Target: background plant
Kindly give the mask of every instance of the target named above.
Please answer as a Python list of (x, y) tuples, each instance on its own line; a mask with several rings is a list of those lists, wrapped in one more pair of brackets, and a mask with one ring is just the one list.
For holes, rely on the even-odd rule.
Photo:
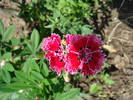
[[(102, 13), (103, 15), (106, 14), (108, 8), (107, 3), (109, 3), (109, 0), (69, 0), (32, 0), (32, 2), (28, 4), (21, 4), (20, 7), (21, 7), (20, 16), (24, 18), (26, 21), (31, 23), (30, 25), (33, 27), (35, 27), (45, 36), (52, 32), (65, 34), (69, 33), (78, 34), (87, 34), (92, 33), (95, 28), (92, 24), (95, 22), (97, 25), (98, 23), (94, 21), (93, 20), (97, 20), (97, 14)], [(104, 24), (103, 22), (102, 24)], [(95, 16), (95, 19), (94, 18)]]
[(90, 82), (91, 81), (95, 80), (97, 82), (92, 82), (92, 84), (90, 84), (89, 93), (93, 96), (99, 97), (105, 100), (108, 100), (108, 94), (105, 92), (104, 91), (103, 93), (104, 87), (105, 89), (104, 84), (109, 85), (111, 85), (115, 83), (115, 81), (111, 79), (110, 75), (105, 71), (108, 69), (109, 69), (110, 65), (109, 66), (107, 62), (106, 64), (105, 62), (104, 67), (98, 76), (93, 76), (89, 77)]

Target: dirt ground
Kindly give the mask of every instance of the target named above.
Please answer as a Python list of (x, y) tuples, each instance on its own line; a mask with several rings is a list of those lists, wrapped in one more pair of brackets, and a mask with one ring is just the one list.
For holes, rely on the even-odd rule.
[[(123, 3), (119, 3), (119, 6), (115, 8), (112, 12), (112, 20), (113, 21), (109, 22), (109, 26), (106, 26), (104, 30), (105, 42), (108, 45), (112, 46), (115, 50), (115, 52), (111, 52), (109, 51), (107, 58), (108, 58), (108, 62), (111, 66), (109, 72), (111, 74), (111, 78), (115, 81), (115, 84), (111, 85), (107, 85), (103, 86), (105, 87), (104, 91), (108, 94), (110, 98), (109, 100), (133, 100), (133, 0), (128, 0)], [(27, 29), (27, 25), (25, 21), (21, 18), (18, 17), (18, 13), (19, 9), (17, 6), (16, 2), (20, 2), (20, 3), (24, 0), (0, 0), (0, 19), (2, 19), (6, 27), (10, 25), (8, 24), (14, 24), (18, 27), (16, 29), (16, 36), (22, 34), (26, 34), (28, 33)], [(29, 2), (29, 0), (25, 0), (23, 1)], [(95, 100), (99, 100), (101, 99), (97, 99)]]
[(113, 12), (112, 13), (113, 15), (117, 15), (116, 16), (112, 18), (112, 23), (111, 21), (109, 25), (105, 30), (105, 43), (106, 43), (111, 46), (117, 51), (113, 53), (110, 52), (108, 56), (108, 61), (112, 66), (112, 69), (114, 69), (113, 67), (115, 67), (115, 69), (116, 70), (112, 70), (111, 74), (112, 79), (115, 80), (115, 84), (114, 84), (110, 87), (105, 88), (110, 95), (110, 100), (133, 100), (133, 0), (127, 0)]
[(20, 3), (24, 0), (0, 0), (0, 20), (1, 18), (3, 22), (5, 27), (7, 27), (11, 24), (14, 24), (16, 27), (16, 32), (15, 37), (18, 37), (19, 34), (19, 36), (22, 35), (27, 35), (29, 31), (28, 32), (28, 28), (27, 30), (28, 26), (25, 21), (21, 18), (19, 17), (19, 13), (18, 13), (20, 9), (19, 8), (17, 3)]

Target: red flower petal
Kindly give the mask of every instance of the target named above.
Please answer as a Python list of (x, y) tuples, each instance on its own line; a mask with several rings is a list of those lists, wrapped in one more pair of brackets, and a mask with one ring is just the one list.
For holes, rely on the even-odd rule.
[(53, 51), (54, 52), (59, 50), (60, 49), (61, 50), (63, 48), (61, 44), (61, 40), (59, 35), (53, 33), (51, 36), (52, 37), (44, 38), (43, 40), (42, 47), (41, 47), (43, 51)]
[(78, 58), (78, 55), (74, 53), (67, 53), (66, 55), (65, 64), (66, 62), (65, 67), (65, 71), (70, 73), (73, 74), (77, 73), (80, 66), (80, 62)]
[(63, 69), (65, 64), (62, 58), (63, 57), (56, 56), (52, 56), (49, 61), (50, 66), (50, 70), (51, 69), (56, 72), (57, 72), (58, 75), (60, 75), (62, 71), (62, 69)]
[(100, 48), (103, 44), (103, 43), (100, 38), (95, 35), (89, 35), (85, 37), (88, 39), (87, 40), (86, 47), (90, 47), (91, 50), (99, 50)]
[(53, 56), (54, 56), (54, 53), (52, 52), (47, 52), (44, 57), (44, 58), (49, 59)]
[[(69, 73), (70, 72), (71, 74), (71, 70), (76, 69), (75, 71), (76, 73), (78, 69), (81, 69), (81, 72), (85, 75), (87, 76), (94, 75), (100, 70), (102, 65), (105, 60), (104, 55), (100, 50), (100, 48), (102, 45), (103, 44), (100, 38), (99, 38), (95, 35), (87, 35), (81, 36), (83, 35), (66, 35), (67, 48), (67, 52), (68, 52), (67, 56), (69, 56), (66, 61), (67, 64), (65, 65)], [(76, 57), (74, 56), (72, 55), (76, 55)], [(78, 57), (78, 61), (77, 59)]]
[(93, 54), (92, 53), (92, 58), (88, 63), (83, 65), (83, 67), (81, 71), (85, 76), (89, 76), (94, 75), (99, 72), (103, 64), (104, 61), (105, 63), (106, 59), (104, 58), (104, 54), (101, 52), (97, 52)]
[(81, 35), (72, 35), (68, 34), (68, 36), (67, 34), (65, 38), (66, 38), (67, 45), (73, 45), (69, 47), (75, 48), (73, 49), (72, 49), (68, 47), (69, 50), (73, 50), (76, 51), (81, 50), (79, 49), (86, 46), (87, 39), (83, 36)]
[(51, 69), (56, 72), (58, 73), (56, 74), (61, 74), (62, 69), (63, 69), (65, 64), (64, 61), (63, 56), (64, 58), (63, 51), (63, 46), (61, 45), (61, 41), (60, 36), (56, 34), (52, 34), (51, 37), (45, 38), (43, 40), (42, 47), (41, 47), (44, 52), (45, 50), (46, 54), (44, 57), (49, 60), (50, 68)]
[[(88, 76), (95, 75), (97, 73), (92, 69), (91, 68), (92, 64), (91, 66), (90, 63), (88, 64), (83, 64), (83, 69), (82, 67), (81, 73), (83, 73), (83, 75)], [(94, 68), (94, 65), (93, 66)]]

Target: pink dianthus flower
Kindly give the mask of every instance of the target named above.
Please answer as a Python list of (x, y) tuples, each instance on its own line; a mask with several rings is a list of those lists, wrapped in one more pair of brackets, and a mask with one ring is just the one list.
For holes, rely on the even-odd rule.
[(79, 72), (77, 71), (81, 71), (81, 73), (82, 73), (86, 76), (95, 75), (100, 70), (102, 65), (105, 60), (105, 55), (102, 53), (101, 48), (101, 47), (103, 44), (100, 38), (99, 38), (95, 35), (83, 35), (85, 36), (79, 35), (71, 35), (69, 34), (65, 36), (67, 45), (66, 44), (67, 52), (65, 62), (66, 62), (65, 67), (66, 71), (72, 74)]
[(101, 68), (103, 63), (105, 60), (105, 56), (101, 50), (101, 47), (103, 44), (100, 38), (95, 35), (83, 35), (85, 36), (79, 35), (74, 35), (68, 34), (64, 37), (66, 41), (66, 49), (63, 49), (63, 45), (61, 44), (61, 40), (59, 35), (55, 34), (52, 34), (51, 37), (45, 38), (43, 39), (42, 48), (43, 51), (46, 52), (45, 58), (49, 60), (50, 67), (51, 69), (59, 74), (61, 74), (63, 68), (65, 71), (66, 72), (71, 74), (75, 74), (79, 72), (80, 72), (86, 76), (94, 75), (98, 72), (99, 72)]
[(46, 55), (43, 57), (49, 60), (50, 69), (51, 69), (56, 72), (60, 75), (62, 70), (64, 67), (65, 63), (64, 62), (64, 58), (63, 51), (64, 51), (63, 47), (61, 43), (61, 40), (59, 35), (53, 33), (51, 36), (52, 37), (44, 38), (43, 40), (42, 47), (41, 47), (44, 52), (46, 52)]

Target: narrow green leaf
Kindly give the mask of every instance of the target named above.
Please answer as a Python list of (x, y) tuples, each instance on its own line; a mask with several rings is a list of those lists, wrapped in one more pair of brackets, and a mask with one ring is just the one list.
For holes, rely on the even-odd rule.
[(89, 98), (87, 99), (91, 98), (90, 94), (86, 93), (88, 94), (84, 93), (80, 93), (79, 96), (83, 98)]
[(27, 83), (19, 82), (13, 82), (15, 83), (8, 84), (4, 84), (0, 87), (0, 91), (5, 92), (17, 92), (18, 90), (27, 89), (35, 87), (34, 86), (26, 84)]
[(44, 79), (43, 81), (45, 85), (50, 85), (50, 81), (49, 83), (48, 79)]
[(24, 64), (23, 68), (21, 69), (25, 72), (29, 72), (33, 70), (40, 72), (39, 66), (38, 65), (34, 59), (30, 57), (28, 60), (27, 58), (27, 60)]
[(2, 58), (7, 61), (9, 61), (11, 59), (12, 55), (12, 53), (10, 52), (6, 52), (3, 56)]
[(8, 71), (13, 72), (15, 70), (12, 64), (8, 62), (7, 64), (6, 62), (3, 68)]
[(53, 18), (56, 18), (60, 16), (61, 15), (60, 11), (56, 10), (57, 11), (53, 12)]
[(6, 86), (9, 84), (2, 84), (4, 83), (0, 84), (0, 92), (7, 93), (11, 93), (16, 91), (12, 89), (11, 89), (8, 87)]
[(28, 73), (17, 71), (16, 70), (15, 74), (18, 80), (19, 79), (21, 81), (32, 84), (32, 85), (36, 85), (36, 81), (35, 83), (31, 78)]
[(51, 85), (52, 84), (58, 84), (59, 82), (60, 81), (55, 78), (53, 78), (48, 80), (51, 80), (49, 81)]
[(0, 35), (3, 35), (4, 31), (4, 26), (2, 20), (0, 18)]
[(11, 42), (13, 46), (16, 46), (20, 44), (20, 39), (18, 39), (14, 37), (14, 38), (11, 39)]
[(10, 87), (8, 88), (18, 90), (25, 89), (33, 88), (33, 86), (31, 85), (25, 84), (27, 83), (19, 82), (15, 82), (10, 84), (6, 87)]
[(55, 99), (56, 100), (69, 100), (73, 98), (78, 95), (79, 95), (80, 91), (78, 88), (72, 88), (72, 89), (64, 93), (60, 94), (56, 94)]
[(4, 33), (3, 36), (2, 40), (5, 41), (7, 41), (11, 39), (15, 32), (15, 25), (10, 25)]
[(40, 40), (39, 33), (36, 29), (34, 29), (31, 35), (31, 42), (34, 49), (36, 49), (38, 47), (39, 43), (39, 38)]
[(49, 70), (46, 64), (47, 63), (43, 63), (43, 67), (41, 71), (42, 71), (43, 74), (46, 78), (49, 74)]
[(41, 48), (42, 44), (41, 42), (38, 46), (38, 48), (36, 50), (37, 53)]
[(50, 25), (45, 26), (45, 28), (53, 28), (55, 26), (52, 24), (48, 24)]
[(109, 75), (110, 74), (105, 74), (101, 75), (101, 77), (102, 81), (106, 83), (107, 84), (114, 84), (115, 83), (111, 78)]
[(4, 68), (2, 71), (2, 78), (6, 83), (10, 83), (11, 79), (10, 73), (6, 70)]
[(89, 91), (91, 91), (89, 92), (93, 94), (98, 92), (103, 89), (102, 88), (101, 86), (100, 86), (95, 83), (91, 85)]
[(39, 81), (40, 83), (44, 78), (40, 73), (35, 71), (31, 71), (31, 75), (33, 78), (34, 79)]
[(105, 81), (105, 83), (110, 84), (114, 84), (115, 82), (113, 80), (109, 79)]
[(25, 40), (25, 42), (28, 48), (29, 52), (33, 53), (34, 51), (32, 46), (31, 43), (28, 42), (28, 40)]

